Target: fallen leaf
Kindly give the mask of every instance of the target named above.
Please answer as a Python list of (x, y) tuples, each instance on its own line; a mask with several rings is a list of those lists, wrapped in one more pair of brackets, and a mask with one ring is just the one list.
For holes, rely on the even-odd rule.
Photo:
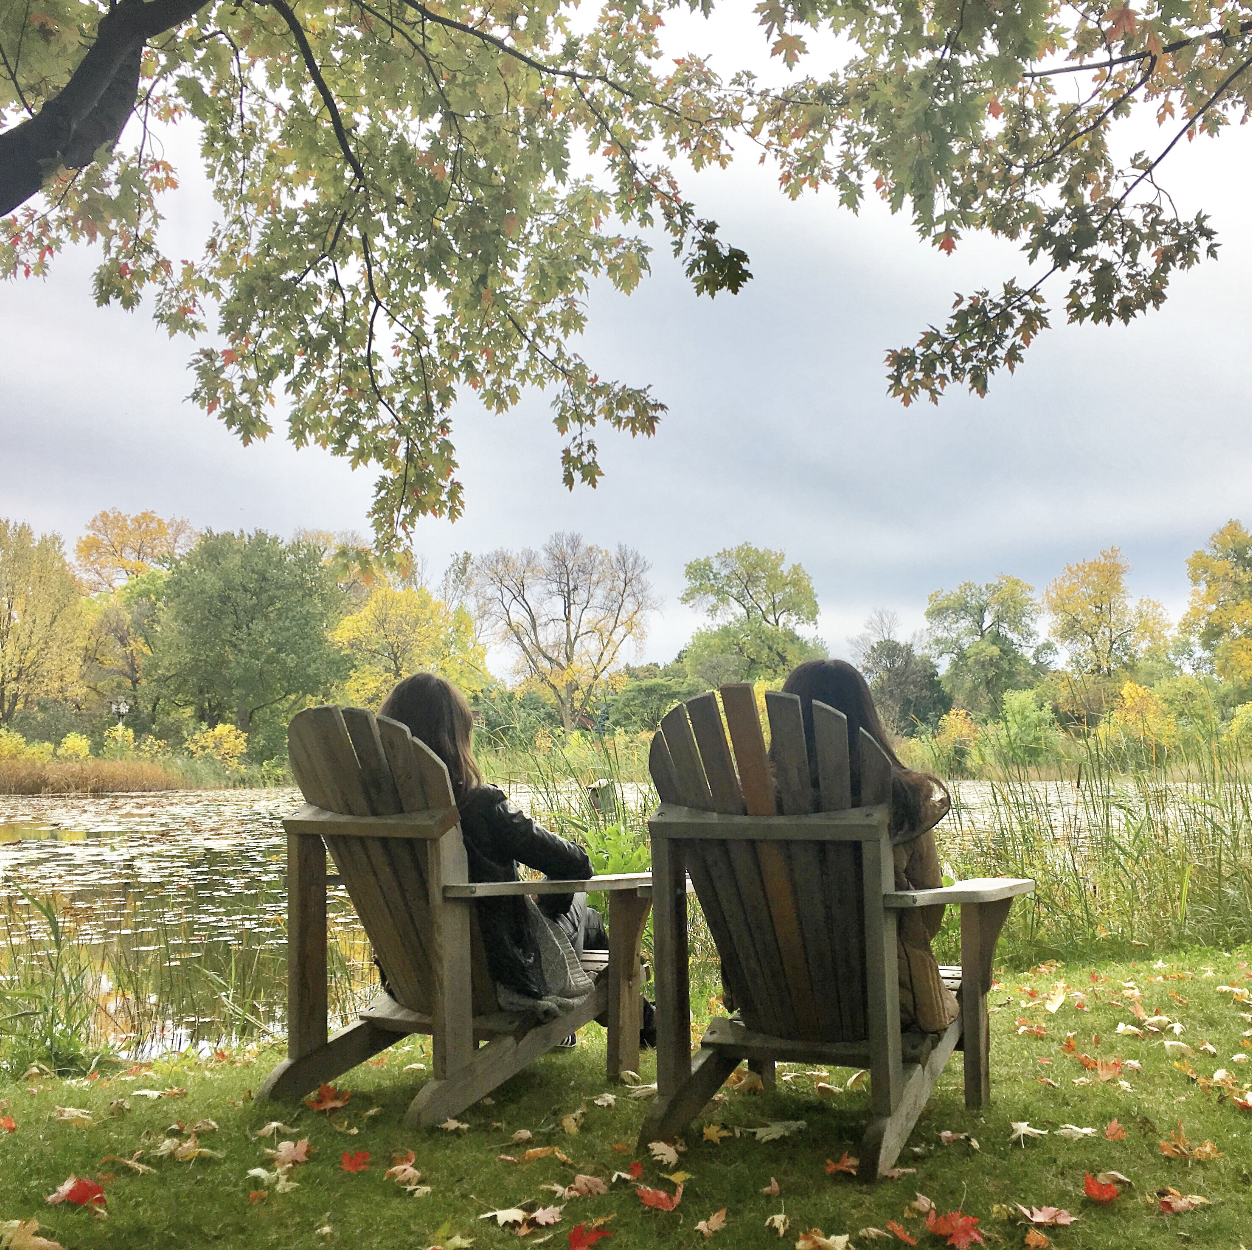
[(1030, 1250), (1045, 1250), (1051, 1244), (1050, 1239), (1036, 1228), (1032, 1227), (1027, 1230), (1023, 1244)]
[(71, 1107), (56, 1106), (54, 1112), (54, 1117), (57, 1121), (69, 1124), (73, 1127), (82, 1128), (90, 1127), (94, 1122), (92, 1114), (89, 1110)]
[(560, 1221), (563, 1208), (559, 1206), (540, 1207), (529, 1216), (529, 1222), (538, 1226), (549, 1226)]
[(593, 1196), (608, 1193), (608, 1186), (600, 1177), (584, 1174), (576, 1174), (573, 1183), (565, 1189), (565, 1196), (568, 1198), (580, 1196)]
[(39, 1226), (37, 1221), (32, 1220), (28, 1221), (12, 1220), (14, 1221), (0, 1221), (0, 1249), (5, 1250), (65, 1250), (60, 1243), (37, 1235)]
[(286, 1141), (280, 1142), (276, 1150), (268, 1150), (264, 1152), (273, 1159), (276, 1167), (283, 1168), (308, 1162), (308, 1158), (313, 1149), (307, 1138), (301, 1138), (298, 1142)]
[(581, 1223), (568, 1233), (569, 1250), (587, 1250), (602, 1238), (613, 1235), (608, 1229), (590, 1228)]
[(13, 1116), (5, 1115), (0, 1118), (0, 1128), (9, 1133), (16, 1131), (17, 1126)]
[(477, 1217), (483, 1219), (496, 1218), (498, 1225), (502, 1227), (507, 1224), (512, 1223), (522, 1224), (528, 1219), (529, 1213), (521, 1208), (512, 1208), (488, 1211)]
[(889, 1232), (893, 1234), (901, 1241), (908, 1245), (913, 1246), (917, 1246), (917, 1239), (911, 1235), (897, 1222), (893, 1220), (887, 1223), (886, 1227)]
[(1103, 1182), (1088, 1172), (1085, 1176), (1084, 1189), (1085, 1196), (1097, 1203), (1105, 1205), (1111, 1203), (1120, 1196), (1120, 1192), (1115, 1184)]
[(1114, 1183), (1134, 1187), (1134, 1182), (1124, 1175), (1116, 1171), (1105, 1171), (1096, 1174), (1096, 1180), (1103, 1184), (1107, 1184)]
[(1048, 1135), (1048, 1131), (1032, 1127), (1028, 1122), (1011, 1122), (1011, 1131), (1010, 1144), (1019, 1141), (1024, 1148), (1027, 1139), (1040, 1137)]
[(1209, 1161), (1222, 1157), (1222, 1152), (1218, 1151), (1213, 1141), (1209, 1140), (1194, 1146), (1189, 1143), (1184, 1133), (1182, 1121), (1180, 1119), (1176, 1128), (1167, 1139), (1159, 1142), (1160, 1152), (1167, 1157), (1176, 1158), (1184, 1158), (1190, 1161)]
[(514, 1132), (511, 1138), (512, 1142), (519, 1143), (532, 1140), (533, 1136), (532, 1132), (527, 1129), (519, 1129)]
[(306, 1105), (316, 1112), (327, 1112), (347, 1106), (352, 1092), (339, 1090), (334, 1086), (327, 1083), (321, 1083), (316, 1094), (310, 1095), (304, 1100)]
[(467, 1131), (470, 1127), (468, 1123), (459, 1121), (450, 1117), (439, 1124), (438, 1127), (448, 1132)]
[(66, 1201), (74, 1205), (96, 1207), (105, 1207), (107, 1203), (103, 1188), (100, 1184), (88, 1177), (79, 1177), (72, 1175), (44, 1200), (50, 1205), (56, 1205)]
[(804, 1130), (807, 1126), (806, 1121), (782, 1121), (772, 1122), (763, 1126), (743, 1130), (753, 1134), (758, 1141), (765, 1142), (776, 1140)]
[(1056, 1135), (1064, 1137), (1070, 1140), (1078, 1141), (1088, 1137), (1096, 1136), (1096, 1130), (1092, 1127), (1082, 1127), (1070, 1124), (1065, 1124), (1055, 1131)]
[(592, 1100), (595, 1105), (606, 1108), (611, 1108), (615, 1107), (616, 1101), (616, 1094), (606, 1092), (598, 1096)]
[(735, 1069), (725, 1083), (729, 1087), (740, 1092), (763, 1092), (764, 1088), (762, 1080), (759, 1074), (744, 1067)]
[(1156, 1191), (1159, 1208), (1167, 1214), (1187, 1213), (1196, 1209), (1200, 1206), (1209, 1204), (1209, 1199), (1199, 1195), (1183, 1195), (1175, 1189), (1171, 1187)]
[(1125, 1140), (1127, 1135), (1124, 1126), (1123, 1128), (1115, 1117), (1106, 1127), (1104, 1131), (1105, 1138), (1110, 1141), (1116, 1141)]
[(984, 1244), (982, 1236), (977, 1230), (978, 1217), (964, 1215), (960, 1210), (939, 1216), (934, 1209), (926, 1217), (926, 1228), (935, 1235), (948, 1238), (947, 1244), (965, 1250), (973, 1243)]
[(393, 1166), (385, 1171), (384, 1178), (393, 1180), (412, 1194), (419, 1188), (422, 1174), (413, 1166), (415, 1160), (415, 1153), (410, 1150), (402, 1156), (398, 1156)]
[(249, 1193), (249, 1202), (254, 1205), (263, 1202), (267, 1201), (269, 1195), (267, 1190), (263, 1189), (251, 1190)]
[[(135, 1152), (130, 1159), (112, 1155), (106, 1156), (99, 1161), (101, 1165), (110, 1162), (116, 1162), (139, 1174), (154, 1174), (156, 1169), (149, 1165), (139, 1162), (139, 1158), (145, 1152), (141, 1150)], [(0, 1240), (0, 1250), (3, 1250), (3, 1242)]]
[(721, 1140), (732, 1136), (732, 1133), (719, 1124), (711, 1124), (705, 1126), (703, 1130), (703, 1140), (719, 1145)]
[(561, 1126), (567, 1135), (573, 1136), (579, 1133), (581, 1124), (585, 1116), (585, 1109), (581, 1107), (575, 1111), (563, 1116), (560, 1121)]
[(1044, 1006), (1046, 1011), (1051, 1014), (1055, 1014), (1064, 1003), (1068, 988), (1064, 983), (1057, 983), (1052, 992), (1045, 1001)]
[(654, 1141), (649, 1143), (649, 1150), (652, 1157), (666, 1166), (673, 1167), (677, 1165), (679, 1156), (677, 1151), (671, 1144), (661, 1141)]
[(796, 1245), (796, 1250), (851, 1250), (850, 1243), (850, 1235), (840, 1235), (827, 1238), (820, 1229), (814, 1228), (805, 1233), (801, 1233)]
[(663, 1190), (641, 1186), (636, 1186), (636, 1191), (643, 1205), (665, 1211), (672, 1211), (680, 1204), (683, 1190), (681, 1183), (672, 1195)]
[(726, 1223), (726, 1209), (723, 1208), (709, 1216), (707, 1220), (699, 1221), (696, 1226), (696, 1231), (701, 1232), (706, 1239), (724, 1228)]
[(851, 1156), (846, 1150), (840, 1160), (836, 1162), (828, 1158), (825, 1165), (825, 1173), (830, 1174), (844, 1173), (855, 1176), (859, 1165), (859, 1159)]
[(849, 1091), (856, 1089), (867, 1083), (870, 1078), (870, 1074), (868, 1070), (859, 1070), (849, 1077), (845, 1083), (845, 1089)]
[(916, 1193), (915, 1198), (909, 1205), (910, 1209), (920, 1215), (924, 1216), (936, 1209), (932, 1200), (927, 1196), (920, 1193)]
[(355, 1174), (369, 1169), (371, 1156), (369, 1151), (360, 1151), (353, 1153), (343, 1152), (340, 1167), (345, 1172)]
[(1068, 1226), (1079, 1218), (1066, 1210), (1051, 1206), (1045, 1206), (1041, 1208), (1027, 1208), (1019, 1204), (1015, 1204), (1017, 1209), (1031, 1225), (1052, 1226)]
[(765, 1222), (765, 1226), (774, 1230), (780, 1239), (784, 1236), (789, 1225), (789, 1219), (784, 1212), (779, 1212), (767, 1218)]
[(663, 1178), (669, 1180), (676, 1185), (683, 1184), (688, 1180), (692, 1178), (692, 1174), (685, 1171), (679, 1170), (672, 1173), (663, 1173)]

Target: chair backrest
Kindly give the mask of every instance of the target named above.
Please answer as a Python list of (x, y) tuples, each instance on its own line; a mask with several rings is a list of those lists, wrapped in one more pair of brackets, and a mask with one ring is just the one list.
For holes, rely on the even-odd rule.
[[(861, 782), (859, 807), (874, 808), (872, 821), (823, 820), (813, 813), (840, 813), (851, 807), (851, 766), (846, 717), (821, 703), (813, 703), (817, 783), (813, 786), (799, 697), (771, 691), (765, 695), (771, 742), (768, 754), (752, 685), (740, 683), (721, 687), (721, 707), (711, 691), (678, 706), (665, 717), (650, 749), (650, 769), (662, 803), (652, 828), (676, 837), (721, 959), (726, 985), (748, 1028), (778, 1037), (821, 1042), (854, 1042), (869, 1037), (862, 842), (886, 849), (891, 776), (889, 759), (863, 730), (855, 749)], [(691, 810), (720, 817), (696, 819)], [(778, 817), (809, 817), (791, 823)]]
[[(414, 739), (406, 726), (363, 709), (323, 706), (298, 712), (289, 725), (289, 750), (292, 772), (307, 802), (326, 811), (354, 817), (386, 816), (456, 808), (446, 766), (423, 742)], [(429, 838), (379, 835), (363, 824), (362, 833), (324, 835), (324, 839), (385, 975), (391, 993), (403, 1007), (427, 1015), (432, 1012), (432, 907), (442, 906), (443, 871), (436, 843)], [(498, 1010), (474, 909), (470, 924), (474, 1014), (487, 1014)], [(456, 824), (452, 828), (463, 864), (463, 853)]]

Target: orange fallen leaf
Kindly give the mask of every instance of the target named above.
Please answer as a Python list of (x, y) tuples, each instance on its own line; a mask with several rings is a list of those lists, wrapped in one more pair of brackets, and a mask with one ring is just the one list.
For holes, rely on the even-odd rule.
[(1028, 1229), (1024, 1239), (1023, 1245), (1031, 1250), (1045, 1250), (1051, 1244), (1049, 1238), (1034, 1227)]
[(837, 1163), (828, 1158), (825, 1165), (825, 1173), (830, 1174), (845, 1173), (855, 1175), (859, 1166), (859, 1159), (851, 1156), (846, 1150)]
[(346, 1172), (355, 1174), (369, 1169), (371, 1156), (369, 1151), (359, 1151), (354, 1153), (345, 1152), (342, 1154), (341, 1169)]
[(1084, 1191), (1085, 1195), (1094, 1202), (1104, 1205), (1110, 1204), (1120, 1196), (1120, 1192), (1115, 1184), (1102, 1182), (1089, 1172), (1085, 1174)]
[(888, 1231), (892, 1233), (900, 1240), (906, 1244), (912, 1246), (917, 1246), (917, 1239), (911, 1235), (897, 1222), (893, 1220), (887, 1223), (886, 1227)]
[(17, 1126), (14, 1117), (7, 1115), (2, 1116), (4, 1117), (0, 1117), (0, 1128), (6, 1132), (11, 1133), (15, 1131)]
[(346, 1106), (350, 1100), (351, 1092), (346, 1090), (341, 1091), (331, 1084), (321, 1083), (316, 1094), (308, 1096), (305, 1100), (306, 1105), (316, 1112), (326, 1112)]
[(672, 1195), (663, 1190), (644, 1186), (636, 1186), (636, 1191), (643, 1205), (665, 1211), (672, 1211), (680, 1204), (684, 1186), (680, 1183)]
[(267, 1201), (268, 1197), (268, 1191), (264, 1189), (250, 1191), (249, 1196), (249, 1202), (253, 1205)]
[(568, 1233), (569, 1250), (587, 1250), (602, 1238), (613, 1235), (608, 1229), (588, 1228), (585, 1224), (581, 1223)]
[(1124, 1126), (1123, 1128), (1115, 1117), (1106, 1127), (1104, 1135), (1108, 1141), (1116, 1141), (1125, 1140), (1127, 1135)]
[(935, 1210), (931, 1210), (926, 1216), (926, 1226), (929, 1231), (938, 1236), (947, 1236), (947, 1245), (956, 1247), (960, 1250), (967, 1250), (972, 1243), (984, 1244), (983, 1239), (976, 1226), (979, 1222), (977, 1217), (964, 1215), (960, 1210), (939, 1216)]

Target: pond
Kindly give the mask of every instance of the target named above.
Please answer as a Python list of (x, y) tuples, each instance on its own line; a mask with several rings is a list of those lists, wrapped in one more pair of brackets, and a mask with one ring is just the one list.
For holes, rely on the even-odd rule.
[[(77, 1013), (94, 1039), (137, 1054), (198, 1041), (214, 1043), (283, 1032), (286, 964), (285, 838), (280, 819), (299, 802), (298, 791), (270, 789), (100, 796), (0, 796), (0, 911), (4, 989), (16, 1008), (29, 1008), (22, 995), (49, 994), (58, 974), (65, 973), (61, 996), (77, 1000)], [(332, 1010), (340, 1021), (367, 995), (375, 981), (367, 943), (344, 890), (330, 890)], [(68, 1010), (67, 1003), (39, 1003), (44, 1013)]]

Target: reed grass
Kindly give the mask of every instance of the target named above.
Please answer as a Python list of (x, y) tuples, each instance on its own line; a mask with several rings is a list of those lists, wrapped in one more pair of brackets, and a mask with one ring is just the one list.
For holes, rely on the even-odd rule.
[(98, 794), (128, 792), (152, 792), (188, 788), (188, 777), (168, 765), (140, 759), (101, 759), (90, 758), (41, 761), (29, 759), (0, 759), (0, 794), (27, 795), (56, 794)]

